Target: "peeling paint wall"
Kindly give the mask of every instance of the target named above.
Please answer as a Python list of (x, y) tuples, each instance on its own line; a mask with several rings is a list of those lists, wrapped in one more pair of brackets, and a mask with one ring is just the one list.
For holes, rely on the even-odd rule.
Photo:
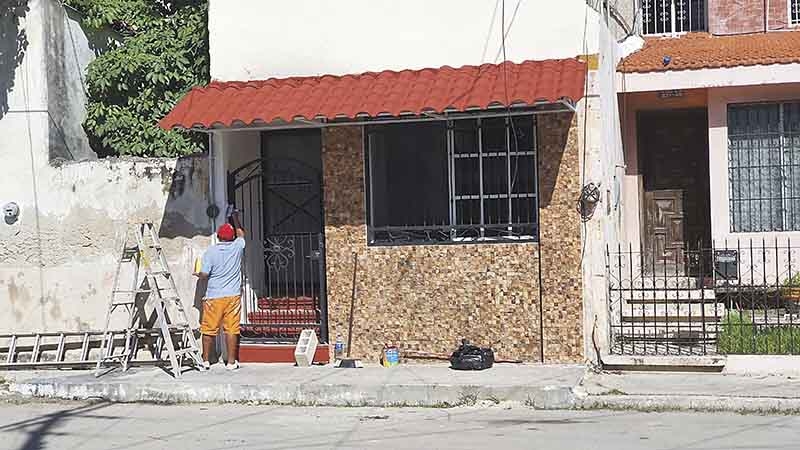
[[(75, 31), (73, 22), (54, 0), (30, 0), (29, 10), (19, 25), (29, 39), (24, 57), (14, 70), (0, 75), (13, 77), (13, 83), (2, 82), (0, 86), (11, 86), (3, 93), (9, 110), (0, 115), (0, 206), (15, 201), (22, 211), (17, 222), (0, 221), (0, 312), (0, 332), (27, 331), (81, 330), (102, 328), (125, 224), (130, 221), (150, 220), (157, 224), (167, 257), (185, 301), (191, 306), (195, 298), (195, 284), (191, 272), (194, 256), (200, 256), (208, 244), (211, 223), (204, 213), (209, 201), (207, 157), (200, 156), (177, 159), (113, 159), (72, 162), (59, 159), (61, 166), (54, 166), (53, 148), (63, 144), (65, 136), (72, 136), (71, 143), (81, 142), (82, 103), (73, 95), (82, 65), (69, 63), (61, 68), (70, 72), (53, 77), (53, 59), (69, 56), (69, 51), (53, 53), (53, 42), (70, 40), (69, 30)], [(53, 27), (54, 21), (64, 21), (64, 27)], [(73, 151), (83, 144), (71, 144)], [(54, 126), (62, 131), (53, 133)]]
[[(204, 209), (208, 202), (208, 163), (204, 156), (176, 160), (108, 160), (70, 164), (58, 168), (45, 166), (36, 171), (37, 198), (32, 195), (31, 183), (18, 183), (26, 177), (17, 178), (18, 189), (11, 195), (11, 180), (0, 181), (0, 187), (4, 200), (16, 200), (22, 212), (18, 221), (12, 224), (0, 223), (0, 307), (7, 313), (0, 315), (0, 332), (102, 329), (102, 320), (112, 287), (115, 267), (127, 223), (152, 220), (156, 225), (170, 265), (187, 306), (195, 305), (195, 283), (191, 273), (194, 258), (199, 257), (207, 246), (210, 227)], [(40, 149), (42, 159), (46, 158), (45, 149)], [(0, 154), (5, 159), (11, 155)]]

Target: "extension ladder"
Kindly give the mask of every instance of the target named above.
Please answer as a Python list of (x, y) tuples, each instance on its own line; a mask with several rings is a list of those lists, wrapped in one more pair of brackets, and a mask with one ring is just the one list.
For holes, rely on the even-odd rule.
[[(95, 376), (99, 376), (104, 368), (117, 363), (125, 372), (134, 360), (144, 340), (149, 345), (151, 352), (157, 361), (164, 361), (162, 350), (166, 350), (166, 357), (176, 378), (181, 376), (181, 370), (185, 361), (202, 370), (203, 362), (200, 349), (166, 260), (153, 223), (145, 222), (127, 230), (117, 267), (107, 311), (99, 358), (96, 364)], [(126, 325), (121, 339), (122, 345), (116, 346), (117, 333), (109, 330), (115, 312), (120, 309), (126, 313)], [(126, 289), (121, 286), (121, 274), (124, 265), (132, 282)], [(153, 314), (147, 315), (147, 303), (152, 303)], [(175, 310), (175, 321), (169, 316), (169, 307)], [(152, 338), (157, 335), (155, 343)]]
[[(26, 369), (91, 368), (96, 366), (98, 361), (98, 354), (105, 335), (112, 346), (123, 342), (127, 330), (114, 330), (109, 332), (99, 331), (67, 332), (33, 333), (13, 333), (0, 335), (0, 370), (11, 369)], [(161, 335), (147, 330), (136, 330), (140, 340), (153, 339), (160, 345)], [(153, 359), (143, 360), (133, 359), (131, 364), (144, 364), (153, 363)]]

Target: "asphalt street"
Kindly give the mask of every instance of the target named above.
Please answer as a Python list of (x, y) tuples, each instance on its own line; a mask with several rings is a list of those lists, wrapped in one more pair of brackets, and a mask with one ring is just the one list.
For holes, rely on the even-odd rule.
[(501, 406), (446, 409), (312, 408), (235, 405), (197, 405), (165, 406), (145, 404), (71, 403), (0, 404), (0, 448), (19, 450), (50, 449), (119, 449), (182, 449), (203, 450), (236, 448), (259, 449), (484, 449), (665, 449), (792, 449), (800, 447), (800, 417), (720, 414), (619, 412), (605, 411), (538, 411), (519, 406), (508, 408)]

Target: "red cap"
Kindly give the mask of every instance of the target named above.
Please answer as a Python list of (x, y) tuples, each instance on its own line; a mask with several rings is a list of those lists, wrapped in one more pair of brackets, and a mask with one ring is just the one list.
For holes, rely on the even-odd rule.
[(233, 241), (235, 238), (235, 231), (232, 225), (225, 223), (219, 227), (217, 231), (217, 235), (219, 240), (224, 241)]

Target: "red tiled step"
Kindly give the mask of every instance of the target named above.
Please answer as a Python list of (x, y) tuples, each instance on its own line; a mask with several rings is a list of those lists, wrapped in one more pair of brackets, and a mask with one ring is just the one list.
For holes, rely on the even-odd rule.
[[(294, 354), (295, 346), (282, 344), (248, 344), (244, 343), (240, 345), (239, 356), (240, 362), (245, 363), (295, 363)], [(317, 348), (314, 357), (314, 363), (328, 363), (330, 359), (330, 350), (328, 344), (320, 344)]]
[(305, 309), (316, 310), (316, 303), (314, 299), (310, 297), (302, 296), (300, 297), (290, 297), (268, 298), (264, 298), (258, 299), (257, 305), (260, 310), (284, 309), (293, 310)]
[(279, 310), (264, 310), (248, 313), (247, 317), (249, 324), (263, 324), (267, 325), (272, 324), (313, 323), (317, 323), (319, 315), (318, 311), (306, 309), (281, 309)]

